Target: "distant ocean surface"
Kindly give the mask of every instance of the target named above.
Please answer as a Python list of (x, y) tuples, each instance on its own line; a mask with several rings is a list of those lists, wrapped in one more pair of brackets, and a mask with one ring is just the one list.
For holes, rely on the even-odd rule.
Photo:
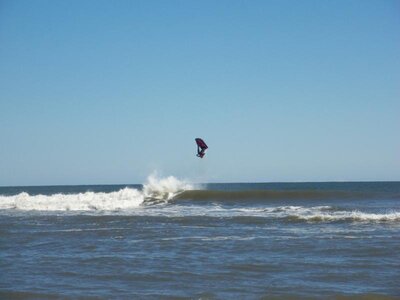
[(284, 183), (236, 183), (195, 185), (172, 177), (152, 178), (143, 185), (62, 186), (24, 187), (0, 187), (0, 299), (278, 299), (400, 299), (400, 182)]

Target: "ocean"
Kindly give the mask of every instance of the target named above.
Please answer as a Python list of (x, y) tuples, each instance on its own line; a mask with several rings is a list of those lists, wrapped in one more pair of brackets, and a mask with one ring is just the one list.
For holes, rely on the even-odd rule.
[(0, 187), (0, 299), (400, 299), (400, 182), (265, 183), (245, 183), (195, 184), (172, 177), (158, 178), (151, 177), (144, 185)]

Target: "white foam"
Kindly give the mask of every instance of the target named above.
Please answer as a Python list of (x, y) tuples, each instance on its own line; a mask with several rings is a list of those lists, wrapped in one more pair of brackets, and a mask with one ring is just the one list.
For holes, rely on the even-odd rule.
[[(305, 221), (316, 222), (320, 221), (325, 222), (339, 221), (378, 222), (396, 222), (400, 221), (400, 211), (390, 211), (386, 213), (369, 213), (356, 210), (338, 210), (330, 206), (315, 206), (311, 207), (295, 206), (278, 206), (280, 207), (264, 208), (264, 215), (269, 215), (270, 217), (281, 218), (292, 218)], [(260, 216), (261, 210), (252, 210), (252, 215)]]
[(176, 195), (186, 190), (192, 189), (191, 185), (172, 176), (160, 179), (153, 175), (150, 175), (142, 190), (131, 188), (124, 188), (118, 191), (108, 193), (98, 192), (89, 192), (74, 194), (33, 195), (24, 192), (13, 196), (0, 196), (0, 209), (32, 210), (41, 211), (113, 211), (134, 209), (149, 202), (165, 202), (171, 199)]
[(386, 213), (368, 213), (357, 211), (339, 211), (341, 212), (325, 213), (314, 213), (291, 215), (300, 220), (315, 222), (320, 221), (348, 221), (371, 222), (395, 222), (400, 221), (400, 212), (395, 211)]

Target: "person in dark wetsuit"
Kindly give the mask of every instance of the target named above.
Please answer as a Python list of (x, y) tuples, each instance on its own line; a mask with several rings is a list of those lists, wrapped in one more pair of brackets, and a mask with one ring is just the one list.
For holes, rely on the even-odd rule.
[(200, 138), (196, 138), (195, 140), (197, 145), (197, 157), (203, 158), (205, 154), (206, 149), (208, 149), (208, 147), (206, 143)]

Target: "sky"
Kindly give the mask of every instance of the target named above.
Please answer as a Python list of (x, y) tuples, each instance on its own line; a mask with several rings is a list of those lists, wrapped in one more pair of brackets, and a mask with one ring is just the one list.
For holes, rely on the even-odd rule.
[[(0, 186), (21, 185), (112, 184), (142, 183), (155, 171), (161, 176), (172, 176), (197, 182), (367, 181), (400, 179), (400, 2), (379, 0), (251, 1), (224, 0), (200, 1), (151, 0), (135, 1), (69, 0), (0, 0)], [(209, 146), (205, 159), (196, 158), (195, 137), (202, 137)]]

